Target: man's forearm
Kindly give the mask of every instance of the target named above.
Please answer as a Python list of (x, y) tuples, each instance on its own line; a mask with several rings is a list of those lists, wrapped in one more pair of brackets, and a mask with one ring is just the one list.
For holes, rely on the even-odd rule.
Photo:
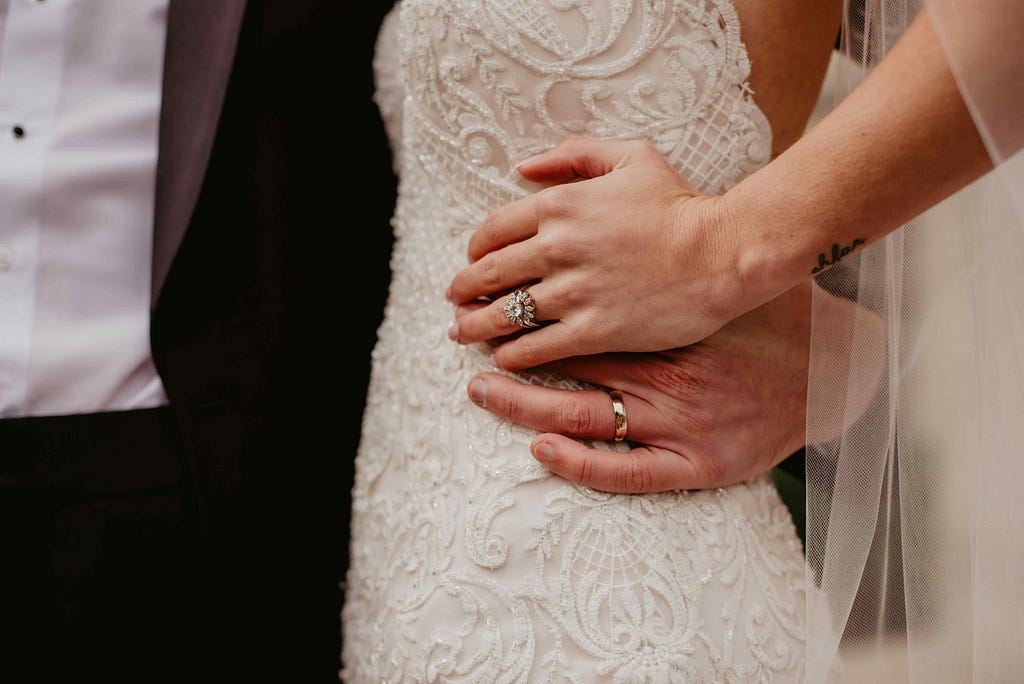
[(888, 233), (984, 174), (992, 164), (958, 89), (929, 16), (923, 11), (891, 52), (846, 100), (782, 155), (726, 193), (724, 205), (741, 238), (751, 242), (742, 252), (749, 255), (739, 267), (747, 292), (774, 295), (802, 279), (818, 273)]

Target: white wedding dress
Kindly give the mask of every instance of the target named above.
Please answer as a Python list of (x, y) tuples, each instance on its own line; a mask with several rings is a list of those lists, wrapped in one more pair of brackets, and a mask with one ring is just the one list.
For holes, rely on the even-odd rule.
[[(350, 560), (343, 614), (343, 680), (355, 684), (387, 682), (801, 682), (804, 668), (804, 559), (792, 519), (767, 474), (742, 484), (712, 491), (612, 496), (551, 476), (527, 451), (533, 432), (498, 419), (469, 402), (465, 386), (473, 373), (492, 369), (485, 346), (462, 347), (446, 337), (455, 312), (443, 295), (452, 277), (465, 264), (468, 237), (489, 211), (535, 189), (516, 176), (514, 163), (571, 136), (649, 139), (698, 189), (719, 193), (768, 161), (771, 131), (745, 83), (750, 69), (737, 17), (729, 0), (403, 0), (388, 17), (377, 41), (377, 99), (394, 151), (400, 190), (394, 220), (393, 281), (376, 348), (353, 493)], [(529, 381), (572, 389), (582, 385), (548, 374), (520, 374)]]

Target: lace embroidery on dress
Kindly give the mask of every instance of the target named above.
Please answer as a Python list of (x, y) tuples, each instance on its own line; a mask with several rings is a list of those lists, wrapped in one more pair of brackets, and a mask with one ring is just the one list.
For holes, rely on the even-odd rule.
[[(595, 492), (552, 476), (528, 454), (534, 432), (500, 420), (472, 405), (465, 394), (471, 375), (490, 368), (486, 346), (460, 347), (446, 338), (452, 312), (442, 293), (464, 262), (468, 235), (490, 211), (535, 189), (515, 174), (514, 163), (571, 136), (648, 139), (701, 191), (720, 193), (766, 162), (772, 145), (769, 127), (746, 85), (750, 69), (735, 10), (726, 0), (403, 0), (382, 26), (375, 63), (377, 99), (395, 154), (399, 186), (389, 299), (376, 344), (353, 495), (351, 550), (344, 615), (343, 680), (350, 682), (666, 682), (803, 681), (803, 555), (792, 519), (767, 475), (722, 490), (634, 496)], [(555, 374), (525, 373), (523, 381), (572, 389), (583, 385)], [(625, 445), (600, 442), (597, 448), (626, 449)]]

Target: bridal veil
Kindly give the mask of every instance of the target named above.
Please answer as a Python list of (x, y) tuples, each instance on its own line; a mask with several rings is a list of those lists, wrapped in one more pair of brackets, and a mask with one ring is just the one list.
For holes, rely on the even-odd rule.
[[(1024, 153), (1024, 1), (1008, 0), (847, 0), (840, 50), (829, 81), (841, 99), (885, 55), (920, 11), (930, 13), (962, 95), (993, 162), (994, 170), (865, 251), (818, 276), (809, 385), (807, 479), (808, 640), (808, 682), (1024, 682)], [(853, 321), (829, 316), (829, 303), (835, 295), (856, 298), (863, 312)]]

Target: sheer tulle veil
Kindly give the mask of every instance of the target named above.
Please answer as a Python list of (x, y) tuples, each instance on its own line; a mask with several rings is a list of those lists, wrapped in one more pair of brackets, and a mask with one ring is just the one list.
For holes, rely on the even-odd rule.
[[(919, 11), (929, 12), (965, 101), (995, 166), (993, 171), (863, 252), (817, 277), (809, 391), (807, 468), (808, 682), (1024, 682), (1024, 153), (1024, 1), (1013, 0), (847, 0), (840, 53), (829, 78), (840, 99), (890, 50)], [(862, 311), (853, 321), (828, 315), (835, 295), (856, 298)]]

